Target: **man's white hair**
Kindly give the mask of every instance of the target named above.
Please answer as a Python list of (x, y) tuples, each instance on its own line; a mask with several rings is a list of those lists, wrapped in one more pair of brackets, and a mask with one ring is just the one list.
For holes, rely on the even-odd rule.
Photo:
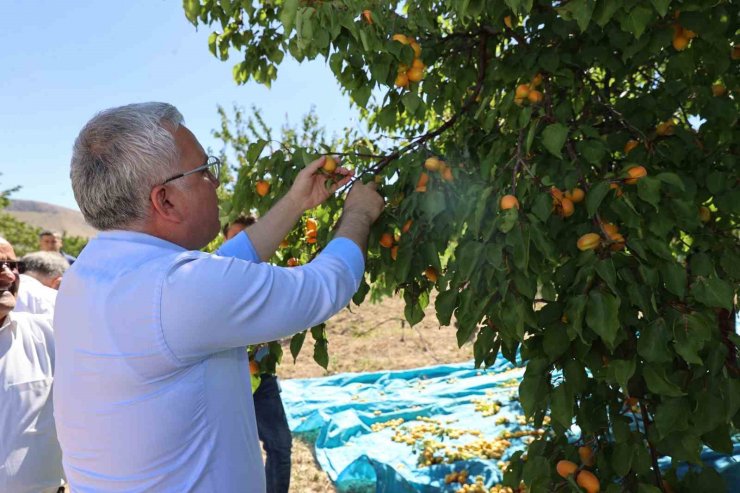
[(25, 263), (26, 274), (36, 274), (32, 277), (38, 276), (49, 279), (54, 279), (62, 276), (69, 267), (68, 261), (60, 254), (56, 252), (39, 251), (27, 254), (20, 259)]
[(145, 219), (149, 213), (149, 195), (152, 187), (166, 180), (174, 172), (178, 156), (173, 134), (183, 121), (183, 117), (175, 107), (167, 103), (152, 102), (129, 105), (105, 110), (93, 117), (82, 129), (74, 144), (70, 175), (75, 198), (86, 221), (99, 230), (119, 229)]

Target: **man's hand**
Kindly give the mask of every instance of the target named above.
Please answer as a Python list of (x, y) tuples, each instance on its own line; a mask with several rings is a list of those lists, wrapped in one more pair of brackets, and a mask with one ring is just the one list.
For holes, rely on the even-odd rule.
[[(340, 187), (348, 183), (354, 173), (346, 168), (337, 167), (332, 177), (320, 171), (326, 160), (326, 155), (312, 162), (298, 174), (294, 183), (286, 195), (302, 212), (312, 209), (322, 203), (336, 191)], [(336, 181), (331, 180), (336, 177)]]
[(377, 187), (374, 182), (364, 184), (358, 181), (354, 183), (348, 195), (343, 208), (343, 216), (347, 215), (358, 214), (363, 215), (368, 219), (368, 226), (375, 222), (384, 209), (385, 204), (383, 199), (376, 191)]
[(364, 184), (356, 181), (350, 191), (344, 205), (343, 213), (336, 232), (336, 237), (345, 237), (355, 242), (365, 254), (367, 247), (367, 241), (370, 227), (377, 219), (384, 209), (384, 199), (377, 193), (375, 183)]

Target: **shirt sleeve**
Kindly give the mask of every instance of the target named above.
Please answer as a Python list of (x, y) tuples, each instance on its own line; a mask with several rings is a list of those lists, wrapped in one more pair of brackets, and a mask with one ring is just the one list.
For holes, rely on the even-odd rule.
[(231, 239), (223, 243), (220, 248), (216, 250), (215, 254), (224, 257), (231, 257), (254, 262), (261, 262), (261, 260), (249, 237), (245, 231), (241, 231)]
[(351, 240), (340, 238), (333, 240), (311, 263), (299, 267), (287, 268), (247, 261), (240, 258), (188, 253), (177, 259), (164, 279), (161, 306), (161, 325), (165, 341), (175, 356), (184, 364), (223, 350), (274, 340), (291, 335), (325, 321), (346, 305), (359, 286), (364, 270), (364, 259), (360, 248)]

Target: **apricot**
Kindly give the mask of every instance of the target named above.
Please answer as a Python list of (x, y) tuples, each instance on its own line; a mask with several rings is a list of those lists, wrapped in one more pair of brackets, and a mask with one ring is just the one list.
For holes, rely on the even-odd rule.
[(594, 474), (589, 471), (581, 471), (578, 475), (576, 479), (577, 484), (582, 488), (586, 490), (587, 493), (598, 493), (600, 490), (600, 485), (598, 479)]
[(673, 37), (672, 44), (675, 50), (680, 51), (685, 50), (688, 46), (689, 42), (689, 38), (682, 35), (678, 35)]
[(373, 23), (372, 14), (370, 10), (363, 10), (362, 13), (362, 15), (364, 19), (368, 24), (372, 25)]
[(590, 250), (595, 249), (600, 245), (601, 239), (599, 235), (595, 233), (588, 233), (583, 235), (578, 239), (577, 244), (578, 249), (582, 251)]
[(286, 263), (288, 267), (293, 267), (298, 266), (300, 265), (300, 261), (297, 259), (293, 257), (292, 257), (288, 259)]
[(636, 184), (639, 179), (645, 177), (647, 174), (647, 170), (642, 166), (636, 166), (628, 168), (627, 172), (629, 177), (623, 181), (627, 184), (632, 185)]
[(393, 235), (387, 232), (382, 234), (379, 240), (380, 245), (385, 248), (391, 248), (393, 245)]
[(533, 78), (531, 82), (531, 87), (537, 87), (541, 84), (543, 80), (543, 76), (542, 75), (538, 73)]
[(434, 172), (439, 171), (441, 167), (441, 162), (437, 157), (433, 156), (428, 158), (427, 158), (424, 163), (424, 167), (429, 171)]
[(416, 191), (421, 192), (425, 192), (426, 188), (429, 178), (428, 174), (424, 172), (422, 172), (416, 185)]
[(318, 227), (318, 222), (313, 218), (307, 218), (306, 221), (305, 227), (307, 231), (317, 231)]
[(410, 229), (413, 223), (413, 220), (410, 219), (406, 221), (402, 227), (402, 233), (407, 233)]
[(591, 467), (595, 464), (595, 458), (593, 449), (589, 446), (585, 445), (578, 448), (578, 452), (581, 462), (584, 466)]
[(326, 172), (330, 174), (334, 173), (337, 167), (337, 162), (334, 158), (330, 156), (326, 156), (324, 164), (321, 168)]
[(409, 44), (409, 40), (405, 35), (401, 34), (394, 34), (391, 39), (395, 41), (399, 42), (403, 44)]
[(572, 201), (567, 198), (563, 198), (560, 202), (558, 208), (558, 213), (563, 217), (569, 217), (573, 214), (575, 209)]
[(430, 266), (431, 267), (426, 268), (423, 274), (430, 282), (435, 283), (436, 283), (438, 278), (438, 274), (435, 268)]
[(259, 181), (258, 181), (255, 188), (258, 195), (262, 197), (266, 196), (269, 192), (270, 188), (270, 183), (266, 181), (262, 180), (261, 180)]
[(419, 68), (411, 68), (406, 74), (408, 81), (413, 82), (418, 82), (422, 80), (423, 78), (423, 69)]
[(674, 131), (675, 123), (672, 118), (666, 121), (659, 124), (656, 128), (656, 134), (660, 136), (668, 136), (673, 135)]
[(399, 247), (396, 245), (391, 248), (390, 253), (391, 258), (395, 261), (397, 259), (398, 251)]
[(718, 97), (722, 96), (726, 94), (726, 88), (723, 84), (719, 83), (715, 84), (713, 84), (711, 89), (712, 91), (713, 96)]
[(585, 192), (579, 188), (575, 188), (570, 191), (566, 191), (564, 195), (565, 198), (570, 199), (574, 203), (579, 203), (583, 201), (585, 197)]
[(637, 147), (638, 147), (639, 143), (639, 141), (633, 139), (629, 139), (631, 140), (628, 140), (624, 147), (624, 153), (627, 154)]
[(503, 20), (504, 20), (504, 24), (510, 29), (514, 28), (513, 27), (512, 19), (511, 16), (505, 16)]
[(557, 463), (556, 468), (558, 474), (563, 478), (567, 478), (578, 470), (578, 466), (574, 462), (566, 460), (562, 460)]
[(454, 177), (451, 168), (444, 166), (441, 172), (442, 179), (448, 182), (450, 182), (454, 181)]
[(528, 99), (531, 103), (536, 104), (540, 103), (543, 99), (543, 95), (540, 91), (536, 90), (532, 90), (528, 93), (527, 97)]
[(610, 189), (616, 190), (615, 191), (615, 196), (618, 198), (622, 196), (623, 194), (623, 192), (620, 186), (616, 183), (610, 183)]
[(711, 212), (709, 208), (705, 206), (701, 206), (699, 209), (699, 217), (701, 222), (706, 223), (710, 221), (711, 219)]
[(417, 42), (411, 40), (410, 45), (411, 47), (414, 52), (415, 58), (419, 58), (421, 56), (422, 50), (420, 46)]
[(518, 85), (515, 91), (515, 98), (527, 98), (530, 92), (530, 87), (526, 84), (522, 84)]
[(254, 360), (250, 360), (249, 363), (250, 373), (251, 375), (255, 375), (259, 373), (260, 371), (259, 363)]
[(500, 210), (506, 210), (515, 207), (519, 210), (519, 203), (517, 198), (513, 195), (504, 195), (500, 200)]
[(407, 87), (409, 84), (409, 78), (406, 73), (399, 73), (396, 77), (394, 83), (396, 87)]

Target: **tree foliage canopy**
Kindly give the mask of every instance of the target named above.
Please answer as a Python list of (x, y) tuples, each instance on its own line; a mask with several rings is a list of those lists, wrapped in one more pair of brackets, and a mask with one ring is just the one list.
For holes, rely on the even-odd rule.
[[(738, 4), (733, 2), (646, 0), (545, 2), (540, 0), (280, 1), (184, 0), (188, 20), (213, 26), (208, 48), (223, 61), (236, 51), (244, 56), (233, 68), (237, 83), (253, 79), (269, 86), (286, 54), (300, 61), (322, 57), (370, 128), (385, 139), (347, 139), (339, 150), (364, 179), (375, 175), (389, 205), (371, 234), (367, 280), (355, 299), (360, 303), (370, 287), (403, 291), (409, 323), (420, 321), (431, 290), (437, 289), (436, 310), (440, 324), (457, 318), (459, 343), (475, 338), (476, 363), (491, 363), (499, 352), (528, 364), (519, 395), (525, 411), (537, 424), (550, 415), (553, 434), (531, 443), (526, 461), (513, 460), (505, 480), (515, 488), (521, 479), (533, 491), (547, 491), (564, 481), (554, 470), (558, 459), (578, 457), (575, 445), (588, 445), (597, 453), (593, 469), (606, 491), (666, 491), (656, 464), (658, 455), (698, 465), (702, 445), (727, 454), (740, 421), (740, 369), (732, 315), (740, 281), (738, 130), (737, 117)], [(265, 209), (286, 190), (300, 167), (320, 151), (314, 148), (265, 153), (265, 139), (248, 143), (230, 206), (232, 212), (253, 207)], [(289, 240), (309, 257), (327, 237), (340, 205), (329, 203), (318, 214), (320, 242), (308, 245), (301, 225)], [(722, 491), (721, 480), (714, 470), (700, 468), (682, 478), (684, 491)], [(270, 194), (261, 197), (253, 187), (259, 179), (271, 183)], [(582, 432), (575, 444), (564, 437), (573, 422)], [(674, 486), (679, 482), (673, 467), (666, 476)]]

